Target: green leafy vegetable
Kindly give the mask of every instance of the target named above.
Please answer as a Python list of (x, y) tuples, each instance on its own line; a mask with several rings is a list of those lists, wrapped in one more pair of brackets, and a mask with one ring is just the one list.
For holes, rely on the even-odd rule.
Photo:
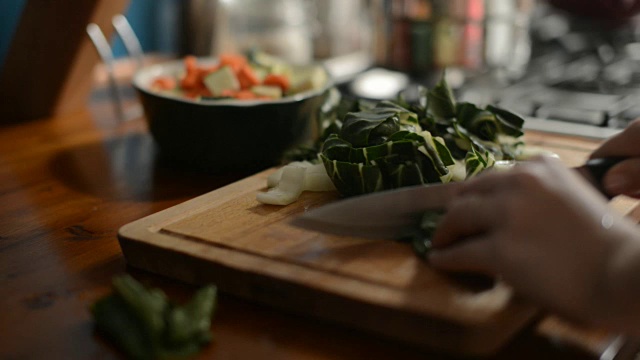
[(347, 114), (344, 120), (341, 132), (342, 138), (356, 147), (365, 147), (371, 145), (377, 145), (385, 142), (391, 135), (400, 130), (399, 119), (396, 115), (396, 112), (388, 109), (378, 108), (372, 110)]
[(158, 289), (148, 289), (127, 274), (113, 279), (114, 293), (98, 300), (91, 308), (98, 330), (115, 343), (130, 359), (171, 359), (187, 357), (195, 354), (205, 345), (211, 341), (210, 326), (216, 303), (216, 287), (211, 285), (201, 288), (188, 303), (178, 306), (170, 303), (164, 293)]
[(336, 107), (343, 110), (350, 109), (341, 118), (335, 110), (336, 118), (318, 150), (328, 174), (343, 197), (413, 185), (452, 181), (451, 168), (462, 163), (467, 169), (467, 178), (490, 168), (496, 160), (516, 158), (521, 141), (516, 140), (522, 135), (523, 119), (517, 115), (495, 106), (488, 106), (484, 109), (470, 103), (457, 103), (444, 75), (433, 89), (418, 88), (418, 99), (411, 102), (403, 92), (395, 101), (384, 100), (374, 104), (349, 99)]
[(449, 170), (447, 166), (455, 164), (453, 158), (444, 144), (443, 139), (434, 139), (429, 132), (416, 133), (404, 130), (395, 132), (387, 141), (381, 144), (364, 147), (355, 147), (348, 141), (336, 134), (332, 134), (324, 143), (321, 156), (328, 174), (336, 187), (343, 194), (354, 195), (407, 186), (439, 182), (448, 179)]
[(495, 159), (494, 155), (487, 151), (483, 153), (479, 152), (473, 146), (471, 150), (467, 155), (465, 161), (467, 178), (470, 178), (478, 174), (484, 170), (493, 167), (495, 163)]
[(452, 91), (446, 81), (444, 72), (440, 80), (432, 90), (427, 92), (428, 106), (430, 111), (437, 119), (446, 120), (454, 118), (456, 115), (456, 101)]

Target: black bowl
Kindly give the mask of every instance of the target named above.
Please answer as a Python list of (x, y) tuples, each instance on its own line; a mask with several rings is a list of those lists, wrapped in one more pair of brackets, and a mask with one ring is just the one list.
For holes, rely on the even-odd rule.
[(278, 164), (284, 152), (294, 146), (314, 141), (318, 135), (318, 120), (320, 109), (332, 84), (329, 80), (322, 88), (301, 93), (277, 100), (192, 100), (150, 90), (150, 85), (155, 77), (180, 74), (184, 63), (180, 60), (146, 67), (137, 72), (133, 80), (133, 86), (137, 91), (141, 100), (150, 132), (158, 145), (162, 157), (185, 165), (189, 168), (210, 173), (220, 173), (240, 171), (256, 171)]

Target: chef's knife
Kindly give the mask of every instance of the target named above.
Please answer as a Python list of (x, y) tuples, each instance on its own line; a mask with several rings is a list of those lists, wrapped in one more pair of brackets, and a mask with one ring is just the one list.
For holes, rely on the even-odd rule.
[[(298, 227), (316, 231), (338, 235), (354, 236), (378, 239), (397, 239), (415, 234), (424, 213), (430, 210), (442, 210), (453, 196), (458, 192), (462, 184), (461, 182), (452, 182), (445, 184), (437, 184), (421, 185), (363, 195), (335, 202), (306, 212), (302, 215), (293, 219), (291, 224)], [(574, 169), (592, 184), (597, 189), (608, 198), (601, 181), (607, 171), (613, 166), (625, 158), (616, 157), (589, 160), (583, 165)]]

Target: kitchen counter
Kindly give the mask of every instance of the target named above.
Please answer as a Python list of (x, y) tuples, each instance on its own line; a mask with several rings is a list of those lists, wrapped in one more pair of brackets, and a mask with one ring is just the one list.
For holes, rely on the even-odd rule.
[[(145, 284), (163, 289), (169, 296), (179, 300), (187, 299), (194, 293), (195, 287), (128, 267), (118, 244), (117, 231), (123, 225), (190, 199), (250, 175), (241, 173), (218, 176), (198, 174), (169, 165), (159, 156), (142, 117), (136, 115), (130, 121), (118, 122), (113, 119), (111, 106), (98, 89), (89, 107), (74, 114), (0, 126), (0, 280), (2, 287), (0, 302), (0, 357), (6, 359), (51, 359), (118, 358), (123, 356), (96, 332), (88, 309), (93, 302), (110, 291), (110, 282), (113, 276), (128, 273)], [(219, 297), (219, 306), (212, 327), (214, 342), (203, 350), (201, 358), (230, 359), (387, 359), (391, 358), (416, 359), (449, 357), (336, 325), (290, 314), (222, 293)], [(521, 332), (495, 359), (595, 359), (611, 340), (611, 335), (601, 330), (580, 328), (553, 317), (545, 317)], [(561, 152), (563, 148), (583, 151), (585, 157), (598, 141), (531, 132), (526, 140), (537, 145), (554, 144)], [(636, 202), (629, 202), (625, 208), (632, 212)]]

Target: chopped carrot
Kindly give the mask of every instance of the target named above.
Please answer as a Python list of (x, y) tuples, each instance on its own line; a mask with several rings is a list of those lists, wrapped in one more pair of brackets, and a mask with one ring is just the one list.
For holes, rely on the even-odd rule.
[(203, 85), (199, 85), (189, 89), (183, 89), (184, 91), (185, 96), (189, 98), (196, 98), (206, 96), (210, 97), (213, 96), (211, 92)]
[(248, 90), (241, 90), (236, 93), (235, 96), (236, 99), (244, 99), (242, 100), (251, 99), (255, 99), (257, 98), (256, 94)]
[(245, 56), (235, 54), (220, 54), (219, 64), (221, 67), (226, 65), (231, 67), (234, 73), (238, 73), (243, 67), (247, 66), (248, 62)]
[(192, 90), (198, 85), (200, 81), (198, 71), (198, 66), (196, 57), (192, 56), (186, 56), (184, 59), (185, 68), (186, 72), (184, 77), (181, 80), (181, 87), (185, 90)]
[[(207, 87), (204, 82), (205, 77), (224, 66), (229, 66), (232, 70), (240, 84), (240, 90), (230, 90), (224, 91), (221, 95), (224, 97), (230, 97), (238, 99), (265, 99), (265, 97), (257, 95), (249, 90), (253, 86), (260, 85), (261, 81), (249, 64), (248, 60), (245, 56), (237, 54), (220, 54), (218, 64), (211, 66), (203, 66), (198, 64), (198, 59), (194, 56), (189, 55), (184, 57), (185, 75), (181, 78), (164, 77), (159, 77), (153, 80), (151, 87), (158, 90), (168, 90), (178, 88), (183, 91), (184, 96), (188, 98), (209, 97), (213, 96), (211, 92)], [(283, 75), (270, 74), (265, 77), (261, 84), (280, 87), (284, 93), (290, 88), (290, 82), (289, 78)]]
[(198, 90), (193, 90), (193, 89), (191, 90), (187, 90), (183, 93), (185, 97), (192, 99), (194, 99), (200, 96)]
[(190, 74), (186, 74), (184, 78), (182, 78), (181, 83), (180, 82), (182, 88), (186, 90), (190, 90), (195, 88), (198, 85), (199, 79), (196, 73), (192, 73)]
[(237, 91), (229, 89), (226, 89), (221, 92), (220, 96), (225, 97), (235, 97), (237, 93)]
[(177, 84), (176, 83), (176, 79), (166, 76), (164, 77), (159, 77), (153, 80), (151, 87), (160, 90), (171, 90), (175, 88)]
[(219, 66), (215, 65), (217, 66), (203, 67), (198, 69), (198, 74), (201, 79), (202, 79), (211, 73), (212, 73), (219, 69)]
[(258, 98), (256, 94), (255, 94), (249, 90), (240, 90), (238, 91), (234, 90), (229, 89), (222, 91), (221, 96), (224, 97), (229, 97), (237, 99), (244, 99), (242, 100), (250, 99), (254, 99)]
[(250, 88), (255, 85), (258, 85), (260, 82), (258, 78), (255, 74), (251, 67), (247, 66), (243, 66), (237, 73), (237, 78), (240, 84), (241, 89), (245, 90)]
[(197, 58), (193, 56), (186, 56), (184, 60), (185, 68), (186, 72), (185, 76), (181, 80), (181, 87), (185, 90), (190, 91), (195, 94), (202, 95), (201, 93), (205, 88), (203, 81), (204, 77), (217, 69), (217, 66), (209, 67), (200, 67), (197, 63)]
[(189, 55), (184, 58), (184, 62), (187, 73), (189, 73), (195, 71), (197, 68), (197, 59), (195, 56)]
[(205, 87), (200, 90), (200, 96), (207, 97), (211, 97), (215, 96), (213, 94), (208, 88)]
[(282, 75), (272, 74), (268, 74), (263, 81), (263, 84), (266, 85), (278, 86), (283, 90), (281, 91), (285, 92), (289, 89), (290, 85), (290, 81), (289, 80), (286, 76)]

